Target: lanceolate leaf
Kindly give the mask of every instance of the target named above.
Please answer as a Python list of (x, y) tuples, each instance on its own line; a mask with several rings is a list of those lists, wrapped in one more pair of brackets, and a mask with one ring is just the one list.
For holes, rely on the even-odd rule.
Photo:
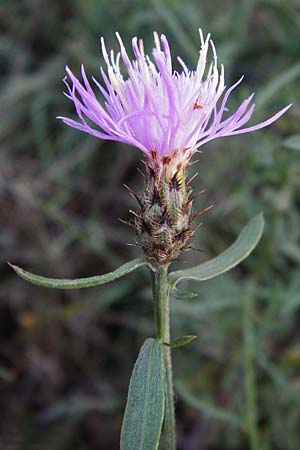
[(186, 279), (192, 279), (198, 281), (204, 281), (215, 277), (229, 270), (237, 265), (249, 255), (258, 243), (262, 234), (264, 226), (264, 221), (262, 213), (260, 213), (252, 219), (242, 231), (236, 241), (231, 246), (218, 256), (198, 266), (188, 269), (173, 272), (169, 276), (169, 280), (174, 287), (179, 281)]
[(140, 258), (126, 263), (118, 268), (114, 271), (103, 275), (86, 278), (74, 279), (57, 279), (49, 278), (37, 275), (30, 273), (15, 265), (9, 264), (21, 278), (31, 283), (42, 286), (50, 288), (63, 289), (76, 289), (92, 287), (100, 285), (107, 283), (124, 276), (147, 263), (144, 258)]
[(194, 335), (184, 335), (186, 336), (182, 336), (173, 340), (169, 343), (165, 343), (164, 345), (166, 345), (172, 348), (175, 348), (180, 347), (187, 344), (191, 342), (198, 337)]
[(176, 290), (173, 294), (177, 301), (178, 300), (190, 300), (195, 298), (198, 297), (199, 294), (191, 291), (182, 291)]
[(142, 347), (134, 367), (130, 382), (127, 403), (124, 416), (121, 434), (121, 450), (157, 450), (162, 426), (164, 411), (164, 391), (161, 344), (158, 340), (150, 338), (145, 341)]

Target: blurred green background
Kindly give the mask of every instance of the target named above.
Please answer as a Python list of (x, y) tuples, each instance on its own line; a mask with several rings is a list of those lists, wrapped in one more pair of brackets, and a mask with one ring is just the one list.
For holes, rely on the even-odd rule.
[(74, 115), (72, 105), (62, 94), (65, 63), (79, 74), (80, 63), (85, 63), (87, 72), (99, 78), (100, 55), (99, 36), (104, 35), (108, 47), (118, 49), (114, 33), (118, 29), (128, 45), (133, 34), (143, 38), (148, 52), (152, 49), (152, 30), (168, 35), (174, 57), (179, 55), (193, 68), (196, 63), (199, 46), (198, 27), (212, 34), (220, 62), (224, 63), (227, 86), (245, 74), (245, 81), (232, 95), (229, 107), (234, 108), (246, 96), (256, 91), (256, 109), (252, 123), (262, 120), (293, 101), (292, 109), (268, 129), (251, 134), (216, 140), (202, 148), (204, 152), (191, 170), (200, 172), (193, 185), (195, 191), (205, 188), (207, 192), (197, 201), (199, 209), (213, 202), (216, 206), (206, 215), (193, 243), (205, 252), (186, 252), (175, 266), (187, 267), (216, 255), (230, 245), (246, 222), (261, 210), (265, 213), (266, 229), (259, 247), (239, 268), (215, 280), (181, 287), (199, 295), (195, 298), (173, 299), (172, 317), (173, 335), (196, 334), (200, 337), (188, 346), (174, 351), (175, 381), (177, 390), (178, 450), (299, 450), (300, 444), (300, 226), (300, 137), (300, 3), (296, 0), (213, 0), (209, 2), (170, 0), (127, 1), (91, 0), (0, 0), (0, 80), (1, 84), (0, 159), (0, 391), (1, 401), (0, 450), (116, 450), (131, 370), (141, 344), (154, 330), (149, 273), (142, 269), (110, 285), (77, 292), (48, 290), (27, 284), (15, 276), (4, 262), (9, 260), (37, 273), (59, 277), (78, 277), (104, 273), (141, 254), (140, 249), (125, 245), (134, 241), (133, 231), (117, 221), (118, 216), (127, 220), (133, 201), (123, 187), (124, 182), (136, 190), (142, 189), (142, 179), (137, 170), (141, 165), (139, 152), (124, 145), (101, 141), (69, 128), (54, 118), (59, 115)]

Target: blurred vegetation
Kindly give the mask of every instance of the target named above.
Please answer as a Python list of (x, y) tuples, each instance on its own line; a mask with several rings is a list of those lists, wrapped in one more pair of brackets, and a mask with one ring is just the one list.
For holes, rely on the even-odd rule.
[[(183, 268), (216, 255), (232, 242), (244, 224), (261, 209), (265, 212), (266, 228), (262, 241), (252, 256), (239, 268), (210, 282), (186, 285), (173, 304), (173, 334), (198, 334), (199, 338), (187, 347), (174, 351), (179, 445), (179, 450), (299, 450), (300, 434), (300, 276), (300, 194), (299, 135), (300, 113), (300, 4), (298, 0), (213, 0), (209, 2), (170, 0), (2, 0), (0, 4), (0, 84), (1, 115), (0, 128), (0, 256), (0, 383), (2, 419), (0, 425), (0, 449), (98, 450), (117, 449), (120, 429), (130, 373), (139, 348), (146, 336), (154, 335), (149, 274), (144, 268), (109, 286), (78, 292), (49, 290), (29, 285), (17, 278), (4, 263), (9, 260), (45, 276), (78, 277), (103, 273), (140, 254), (140, 249), (124, 245), (135, 241), (132, 232), (116, 220), (118, 216), (127, 219), (132, 200), (122, 186), (125, 182), (137, 190), (143, 185), (136, 168), (141, 165), (139, 152), (124, 145), (104, 142), (69, 128), (54, 119), (59, 115), (73, 115), (72, 105), (62, 94), (65, 63), (79, 74), (79, 64), (84, 63), (88, 73), (98, 76), (100, 63), (99, 35), (105, 36), (108, 47), (118, 48), (114, 33), (118, 29), (128, 45), (133, 34), (144, 38), (146, 48), (151, 51), (153, 30), (163, 31), (169, 38), (174, 56), (181, 55), (191, 67), (195, 66), (199, 44), (197, 27), (212, 33), (220, 61), (224, 63), (228, 86), (245, 73), (245, 82), (232, 94), (232, 108), (253, 90), (256, 94), (255, 121), (262, 120), (292, 101), (294, 107), (270, 128), (252, 134), (217, 140), (206, 146), (193, 170), (200, 173), (194, 184), (195, 191), (205, 187), (206, 192), (197, 203), (200, 208), (214, 202), (215, 208), (207, 214), (193, 244), (205, 252), (188, 252), (176, 265)], [(190, 290), (198, 295), (193, 299)]]

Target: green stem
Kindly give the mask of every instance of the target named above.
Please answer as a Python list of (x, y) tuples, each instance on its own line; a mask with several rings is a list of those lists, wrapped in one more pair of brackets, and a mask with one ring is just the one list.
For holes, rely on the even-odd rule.
[[(166, 343), (170, 343), (170, 324), (169, 301), (169, 291), (170, 289), (168, 281), (168, 266), (162, 265), (158, 267), (153, 276), (153, 288), (155, 304), (157, 329), (157, 338)], [(163, 360), (165, 384), (165, 419), (164, 423), (166, 443), (166, 450), (176, 450), (175, 416), (173, 380), (172, 369), (171, 348), (167, 346), (163, 346)]]
[(245, 382), (245, 410), (246, 414), (245, 421), (246, 428), (249, 438), (251, 450), (260, 450), (259, 440), (260, 442), (257, 424), (256, 389), (255, 370), (254, 366), (255, 348), (255, 342), (253, 324), (254, 302), (254, 295), (252, 291), (244, 300), (243, 305), (243, 323), (244, 345), (244, 360)]

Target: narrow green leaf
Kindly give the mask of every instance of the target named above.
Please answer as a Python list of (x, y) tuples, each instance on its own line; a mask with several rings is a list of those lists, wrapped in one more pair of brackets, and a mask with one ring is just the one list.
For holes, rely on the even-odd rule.
[(177, 338), (169, 343), (165, 343), (164, 345), (166, 345), (172, 348), (175, 348), (180, 347), (187, 344), (191, 342), (198, 337), (194, 335), (185, 335), (187, 336), (182, 336), (178, 338)]
[(283, 144), (284, 144), (285, 147), (295, 150), (300, 150), (300, 134), (295, 134), (286, 139)]
[(192, 279), (198, 281), (204, 281), (215, 277), (229, 270), (237, 265), (249, 255), (258, 243), (262, 234), (264, 226), (264, 221), (262, 213), (260, 213), (252, 219), (242, 231), (236, 241), (231, 246), (218, 256), (198, 266), (188, 269), (173, 272), (169, 276), (169, 280), (174, 287), (180, 281), (184, 279)]
[(127, 403), (124, 416), (121, 434), (121, 450), (155, 450), (158, 448), (162, 425), (164, 412), (164, 390), (162, 361), (161, 344), (158, 340), (150, 338), (145, 341), (142, 347), (134, 367), (130, 382)]
[(178, 300), (188, 300), (196, 298), (200, 294), (190, 291), (182, 291), (176, 290), (174, 294), (173, 294), (177, 301)]
[(57, 279), (49, 278), (33, 274), (24, 270), (21, 268), (10, 263), (8, 263), (19, 276), (25, 280), (33, 284), (50, 288), (63, 289), (76, 289), (92, 287), (100, 285), (107, 283), (124, 276), (147, 263), (144, 258), (139, 258), (132, 261), (126, 263), (118, 268), (114, 271), (103, 275), (77, 279), (72, 280), (70, 279)]

